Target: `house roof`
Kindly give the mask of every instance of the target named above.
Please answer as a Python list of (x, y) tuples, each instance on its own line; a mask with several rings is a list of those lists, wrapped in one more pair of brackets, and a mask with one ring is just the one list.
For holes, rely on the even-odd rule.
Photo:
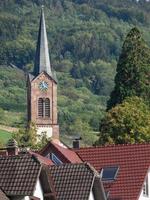
[(53, 160), (47, 159), (49, 158), (44, 157), (41, 155), (32, 151), (29, 151), (29, 154), (34, 155), (38, 160), (41, 164), (49, 165), (53, 165), (55, 164), (51, 161)]
[[(99, 183), (100, 181), (100, 177), (99, 177), (97, 172), (89, 165), (91, 164), (81, 163), (79, 164), (65, 164), (58, 166), (51, 166), (49, 172), (53, 180), (56, 193), (56, 199), (59, 200), (78, 200), (76, 199), (88, 200), (89, 198), (90, 193), (94, 183), (95, 177), (98, 177)], [(104, 199), (102, 187), (98, 187), (98, 189), (100, 193), (100, 195), (96, 198), (94, 198), (98, 200), (102, 200)]]
[(41, 168), (41, 164), (40, 163), (35, 156), (27, 154), (23, 154), (25, 155), (12, 156), (8, 156), (0, 157), (0, 187), (8, 196), (19, 195), (23, 195), (32, 196), (37, 180), (37, 179), (39, 176)]
[[(44, 157), (38, 153), (34, 152), (30, 150), (25, 152), (36, 157), (41, 164), (49, 165), (53, 165), (55, 164), (51, 161), (53, 160), (47, 159), (49, 158)], [(8, 156), (7, 151), (6, 147), (5, 149), (4, 147), (1, 151), (0, 149), (0, 156)], [(19, 153), (18, 151), (19, 155), (23, 155), (22, 154), (21, 150)]]
[(3, 200), (9, 200), (9, 199), (1, 189), (0, 190), (0, 199)]
[(148, 171), (150, 164), (150, 144), (133, 144), (131, 145), (126, 145), (106, 146), (100, 147), (82, 148), (78, 150), (76, 150), (76, 152), (80, 157), (82, 160), (88, 162), (95, 167), (95, 169), (99, 171), (100, 172), (102, 168), (107, 167), (116, 166), (120, 167), (117, 175), (116, 180), (109, 182), (104, 182), (104, 186), (106, 191), (109, 192), (109, 199), (114, 200), (114, 199), (129, 200), (133, 200), (138, 199), (139, 196), (142, 188), (143, 183)]
[(82, 162), (78, 155), (71, 149), (63, 147), (62, 145), (57, 144), (54, 142), (53, 141), (49, 141), (47, 145), (39, 152), (42, 156), (46, 156), (47, 154), (51, 152), (55, 153), (60, 160), (64, 163), (80, 163)]

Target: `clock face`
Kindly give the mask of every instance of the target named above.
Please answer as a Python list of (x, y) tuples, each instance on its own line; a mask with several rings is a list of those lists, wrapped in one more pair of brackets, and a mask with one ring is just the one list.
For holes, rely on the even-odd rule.
[(48, 89), (48, 83), (44, 81), (41, 81), (39, 84), (39, 86), (40, 90), (45, 91)]

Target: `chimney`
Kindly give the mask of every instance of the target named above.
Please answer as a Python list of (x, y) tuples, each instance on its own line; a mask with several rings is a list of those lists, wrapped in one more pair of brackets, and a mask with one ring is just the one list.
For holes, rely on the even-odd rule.
[(7, 151), (7, 155), (9, 156), (18, 155), (18, 145), (15, 139), (11, 138), (12, 139), (9, 139), (6, 147)]
[(73, 148), (75, 149), (79, 149), (80, 147), (80, 140), (82, 140), (82, 138), (80, 137), (76, 137), (73, 141)]

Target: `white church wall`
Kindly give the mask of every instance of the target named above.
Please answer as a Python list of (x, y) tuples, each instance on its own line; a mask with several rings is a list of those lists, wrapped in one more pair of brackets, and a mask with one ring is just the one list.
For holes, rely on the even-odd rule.
[(52, 137), (52, 127), (48, 126), (40, 126), (42, 127), (37, 127), (37, 135), (43, 136), (41, 135), (46, 134), (47, 137), (49, 137), (47, 138)]

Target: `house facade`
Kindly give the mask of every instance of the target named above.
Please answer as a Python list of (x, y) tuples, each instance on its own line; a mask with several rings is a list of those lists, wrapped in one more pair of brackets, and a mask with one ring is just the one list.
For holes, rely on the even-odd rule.
[(150, 167), (149, 169), (146, 176), (143, 184), (143, 188), (141, 190), (140, 197), (139, 195), (139, 200), (146, 200), (150, 199)]

